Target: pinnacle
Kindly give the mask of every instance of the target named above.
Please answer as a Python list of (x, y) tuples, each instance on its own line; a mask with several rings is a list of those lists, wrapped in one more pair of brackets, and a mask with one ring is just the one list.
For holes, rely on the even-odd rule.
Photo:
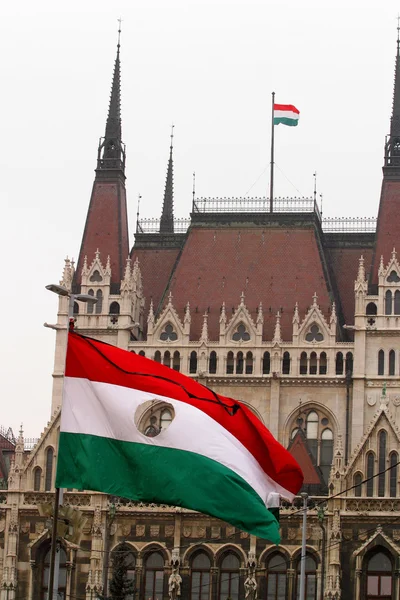
[(168, 164), (162, 211), (160, 226), (160, 233), (174, 233), (174, 228), (173, 201), (173, 168), (172, 145), (172, 141), (171, 139), (170, 154)]

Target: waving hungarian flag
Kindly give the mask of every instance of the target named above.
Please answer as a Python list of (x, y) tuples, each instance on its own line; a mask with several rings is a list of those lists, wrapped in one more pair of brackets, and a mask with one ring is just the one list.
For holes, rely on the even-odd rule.
[(285, 125), (292, 126), (297, 126), (298, 124), (300, 113), (296, 107), (292, 105), (274, 104), (274, 126), (281, 123)]
[[(278, 522), (266, 506), (271, 493), (278, 493), (290, 500), (300, 490), (303, 478), (301, 470), (291, 454), (280, 445), (252, 412), (242, 403), (219, 395), (189, 378), (149, 359), (74, 333), (69, 333), (56, 481), (56, 487), (95, 490), (139, 501), (181, 506), (214, 516), (251, 533), (276, 543), (280, 541)], [(159, 428), (153, 415), (145, 428), (146, 414), (150, 416), (157, 406), (168, 406), (170, 425), (166, 428)]]

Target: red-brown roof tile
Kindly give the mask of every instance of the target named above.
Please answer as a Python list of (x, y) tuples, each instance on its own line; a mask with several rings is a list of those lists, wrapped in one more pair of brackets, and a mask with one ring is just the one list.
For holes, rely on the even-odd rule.
[(400, 252), (400, 181), (390, 181), (383, 179), (377, 228), (375, 253), (373, 262), (371, 282), (378, 283), (378, 271), (381, 254), (383, 256), (385, 265), (389, 262), (393, 248)]
[(179, 248), (136, 248), (134, 247), (132, 251), (132, 260), (138, 259), (142, 277), (143, 289), (144, 296), (146, 300), (146, 315), (150, 304), (150, 300), (153, 299), (154, 310), (156, 311), (166, 289), (176, 260), (179, 253)]

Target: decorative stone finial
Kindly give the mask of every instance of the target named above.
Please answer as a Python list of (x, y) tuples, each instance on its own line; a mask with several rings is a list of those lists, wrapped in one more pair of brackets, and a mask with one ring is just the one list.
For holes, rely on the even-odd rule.
[(261, 325), (264, 323), (263, 310), (262, 306), (262, 302), (260, 302), (257, 313), (257, 318), (256, 323)]
[(222, 304), (220, 316), (219, 322), (225, 324), (226, 322), (226, 315), (225, 302), (222, 303)]
[(154, 324), (154, 319), (155, 321), (154, 314), (153, 305), (153, 301), (151, 298), (150, 304), (148, 316), (147, 322), (150, 323)]
[(274, 334), (273, 341), (275, 343), (280, 342), (282, 341), (281, 334), (280, 316), (280, 312), (278, 310), (276, 317), (276, 321)]
[(184, 323), (191, 323), (190, 307), (190, 303), (188, 301), (185, 308)]
[(203, 322), (201, 336), (200, 341), (203, 342), (207, 343), (208, 341), (208, 313), (206, 312), (203, 317)]
[(296, 302), (294, 311), (294, 315), (292, 321), (293, 324), (299, 324), (300, 322), (299, 312), (298, 307), (298, 302)]

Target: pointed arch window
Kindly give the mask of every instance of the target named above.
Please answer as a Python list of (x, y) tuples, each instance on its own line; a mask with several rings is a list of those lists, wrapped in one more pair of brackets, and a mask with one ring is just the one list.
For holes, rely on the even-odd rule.
[(324, 477), (324, 481), (328, 482), (330, 472), (332, 464), (333, 456), (333, 431), (329, 428), (327, 428), (322, 431), (321, 437), (320, 460), (320, 467)]
[(362, 495), (362, 474), (360, 473), (356, 473), (354, 476), (354, 487), (355, 485), (354, 491), (354, 495), (357, 497), (361, 497)]
[(386, 468), (386, 453), (387, 437), (387, 433), (384, 429), (378, 433), (378, 469), (379, 473), (378, 478), (378, 497), (385, 497), (385, 485), (386, 473), (384, 472)]
[[(60, 558), (59, 561), (58, 584), (58, 591), (57, 596), (58, 600), (64, 600), (66, 593), (66, 586), (67, 570), (66, 566), (67, 562), (67, 558), (66, 553), (62, 546), (59, 550), (59, 554)], [(41, 600), (47, 600), (48, 596), (48, 589), (50, 566), (50, 557), (51, 549), (49, 548), (44, 557), (43, 563), (42, 574), (41, 596)]]
[(229, 553), (222, 559), (220, 567), (220, 581), (219, 600), (227, 600), (228, 598), (232, 600), (239, 600), (239, 574), (240, 562), (238, 557), (234, 553)]
[(378, 353), (378, 375), (384, 375), (385, 361), (384, 351), (382, 350), (381, 349)]
[[(317, 596), (316, 573), (317, 567), (315, 559), (307, 554), (305, 562), (305, 600), (316, 600)], [(297, 564), (297, 593), (299, 598), (300, 588), (300, 581), (301, 561), (300, 557)]]
[(263, 356), (262, 365), (262, 373), (265, 374), (269, 374), (270, 372), (270, 353), (268, 352), (264, 352)]
[(373, 478), (374, 474), (375, 458), (373, 453), (369, 452), (367, 455), (366, 459), (367, 467), (367, 472), (366, 493), (367, 497), (373, 497), (374, 487), (374, 480)]
[(173, 357), (173, 370), (180, 372), (180, 355), (179, 351), (175, 351)]
[(217, 355), (215, 351), (213, 351), (210, 353), (209, 362), (209, 373), (212, 374), (216, 374), (217, 370)]
[(52, 487), (53, 464), (54, 455), (54, 451), (52, 447), (47, 448), (46, 456), (46, 460), (45, 483), (45, 491), (51, 491)]
[(243, 351), (242, 353), (241, 351), (237, 353), (236, 362), (236, 374), (243, 374), (244, 366), (244, 360)]
[(145, 590), (144, 598), (147, 600), (158, 600), (163, 598), (164, 578), (164, 561), (162, 555), (157, 552), (152, 552), (145, 559)]
[(291, 360), (289, 352), (285, 351), (283, 355), (282, 366), (282, 373), (285, 374), (290, 374), (290, 370)]
[(317, 374), (317, 356), (316, 352), (311, 352), (310, 357), (310, 374), (313, 375)]
[(307, 359), (307, 354), (306, 352), (302, 352), (300, 356), (300, 375), (306, 375), (307, 373), (308, 368)]
[(78, 315), (79, 313), (79, 306), (77, 302), (74, 302), (73, 305), (73, 313), (74, 315)]
[(190, 374), (194, 374), (197, 373), (197, 352), (193, 351), (190, 353), (189, 368), (189, 372)]
[(336, 375), (343, 375), (344, 365), (344, 361), (342, 352), (338, 352), (336, 355)]
[(229, 374), (233, 374), (234, 372), (234, 355), (232, 351), (229, 351), (227, 357), (226, 373)]
[(208, 555), (204, 552), (200, 552), (194, 556), (191, 562), (191, 600), (209, 600), (210, 594), (210, 575), (211, 563)]
[(103, 298), (103, 294), (101, 290), (97, 290), (96, 295), (97, 301), (95, 305), (95, 310), (96, 314), (101, 314), (102, 312)]
[(90, 282), (92, 282), (97, 283), (102, 282), (102, 278), (100, 274), (99, 270), (96, 269), (90, 277)]
[(165, 351), (164, 354), (163, 360), (163, 364), (166, 366), (171, 367), (171, 355), (169, 351)]
[[(92, 314), (94, 310), (94, 304), (91, 302), (87, 302), (86, 304), (87, 308), (87, 312), (88, 314)], [(89, 295), (94, 297), (94, 291), (93, 289), (89, 289), (88, 294)]]
[(387, 315), (391, 315), (392, 313), (392, 292), (391, 290), (387, 290), (385, 296), (385, 314)]
[(390, 462), (389, 481), (389, 485), (390, 497), (397, 498), (397, 486), (398, 470), (398, 466), (399, 458), (397, 452), (392, 452), (390, 455)]
[(346, 355), (346, 375), (347, 373), (352, 374), (353, 372), (353, 355), (351, 352), (347, 352)]
[(141, 350), (140, 352), (139, 350), (139, 356), (145, 357), (145, 351)]
[(307, 416), (306, 423), (306, 435), (308, 443), (310, 450), (314, 457), (317, 462), (318, 458), (318, 428), (319, 420), (318, 415), (315, 411), (311, 411)]
[(389, 355), (389, 376), (394, 376), (395, 374), (395, 352), (394, 350), (390, 350)]
[(319, 374), (321, 375), (325, 375), (327, 372), (327, 356), (325, 352), (322, 352), (320, 355), (319, 368)]
[(287, 574), (287, 562), (285, 558), (282, 554), (278, 553), (270, 557), (266, 565), (267, 591), (267, 600), (286, 600)]
[(398, 290), (396, 290), (394, 294), (394, 314), (396, 315), (400, 315), (400, 291)]
[[(112, 553), (113, 566), (114, 568), (119, 566), (123, 559), (123, 565), (126, 569), (126, 582), (130, 584), (133, 589), (135, 588), (136, 570), (135, 571), (136, 563), (136, 558), (129, 545), (122, 543), (115, 548)], [(125, 595), (124, 600), (133, 600), (135, 596), (135, 590), (133, 593)], [(114, 564), (114, 559), (116, 561)]]
[(36, 467), (34, 470), (34, 475), (33, 479), (34, 485), (34, 491), (40, 491), (41, 485), (41, 481), (42, 471), (40, 467)]
[(252, 374), (253, 372), (253, 355), (251, 351), (248, 351), (246, 355), (246, 361), (245, 370), (246, 374)]
[(392, 600), (393, 576), (393, 566), (391, 558), (385, 553), (381, 551), (378, 551), (367, 559), (366, 580), (366, 598), (373, 600), (377, 598), (381, 600)]
[(156, 351), (154, 355), (154, 361), (160, 363), (161, 363), (161, 353), (160, 351)]

